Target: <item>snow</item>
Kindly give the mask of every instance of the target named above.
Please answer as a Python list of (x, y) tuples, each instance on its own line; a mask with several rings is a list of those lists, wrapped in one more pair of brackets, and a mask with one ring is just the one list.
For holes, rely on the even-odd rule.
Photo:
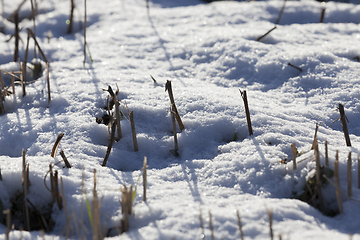
[[(83, 1), (76, 1), (74, 33), (66, 34), (70, 8), (69, 0), (39, 1), (39, 13), (36, 19), (36, 36), (50, 63), (51, 103), (47, 100), (46, 69), (41, 78), (26, 86), (27, 95), (22, 98), (21, 87), (16, 86), (16, 94), (5, 98), (6, 115), (0, 116), (0, 165), (3, 181), (0, 181), (0, 198), (6, 209), (11, 207), (10, 199), (21, 189), (22, 149), (26, 150), (26, 159), (29, 164), (31, 184), (28, 197), (35, 206), (47, 208), (52, 198), (43, 182), (51, 163), (63, 179), (67, 209), (74, 231), (71, 239), (91, 238), (91, 225), (86, 211), (85, 198), (92, 199), (95, 168), (98, 196), (102, 198), (101, 221), (104, 228), (119, 227), (122, 216), (120, 202), (122, 185), (138, 185), (129, 231), (120, 236), (124, 239), (196, 239), (202, 237), (199, 216), (201, 211), (206, 239), (211, 237), (209, 211), (212, 215), (215, 239), (240, 239), (236, 211), (240, 212), (245, 239), (270, 239), (268, 211), (273, 212), (273, 230), (276, 238), (281, 234), (284, 239), (347, 239), (351, 233), (354, 240), (360, 237), (358, 212), (360, 204), (343, 196), (343, 213), (331, 218), (304, 202), (294, 199), (294, 193), (300, 194), (305, 184), (305, 177), (314, 167), (311, 148), (317, 121), (320, 126), (317, 134), (322, 164), (325, 164), (325, 139), (329, 144), (330, 169), (334, 167), (335, 151), (339, 150), (341, 190), (347, 191), (347, 152), (352, 151), (352, 165), (353, 199), (360, 199), (360, 192), (357, 185), (360, 136), (358, 121), (360, 114), (359, 61), (354, 58), (360, 56), (358, 45), (360, 38), (359, 24), (360, 4), (354, 3), (303, 1), (288, 1), (278, 27), (261, 41), (255, 40), (272, 28), (284, 1), (269, 1), (247, 2), (221, 1), (208, 4), (195, 0), (172, 1), (150, 0), (150, 18), (147, 14), (146, 1), (139, 0), (119, 1), (87, 1), (87, 40), (93, 61), (88, 56), (83, 67)], [(107, 149), (109, 138), (108, 127), (94, 120), (106, 113), (107, 86), (114, 89), (119, 88), (118, 100), (125, 119), (121, 121), (123, 138), (114, 144), (105, 168), (101, 166)], [(9, 71), (19, 69), (18, 64), (13, 62), (14, 38), (7, 42), (13, 32), (13, 24), (5, 20), (5, 34), (0, 34), (0, 68)], [(183, 131), (178, 130), (179, 157), (173, 156), (174, 142), (169, 106), (170, 102), (165, 87), (166, 80), (171, 80), (176, 104), (185, 127)], [(52, 231), (45, 234), (46, 239), (65, 239), (66, 214), (54, 205), (52, 215), (55, 225)], [(344, 104), (352, 146), (347, 148), (340, 122), (334, 122), (339, 116), (338, 103)], [(65, 133), (58, 150), (63, 150), (72, 166), (63, 169), (60, 156), (50, 157), (58, 133)], [(306, 159), (296, 170), (292, 170), (292, 163), (280, 164), (281, 159), (292, 159), (291, 143), (304, 153), (299, 159)], [(19, 56), (24, 59), (27, 37), (26, 28), (32, 28), (33, 20), (22, 20)], [(249, 136), (243, 102), (239, 89), (247, 92), (254, 135)], [(147, 202), (142, 201), (142, 178), (136, 183), (142, 171), (144, 155), (148, 160)], [(337, 209), (335, 189), (330, 183), (322, 188), (326, 204)], [(35, 239), (43, 236), (39, 230), (29, 232), (14, 230), (10, 233), (11, 239)], [(139, 151), (134, 152), (130, 124), (128, 120), (128, 108), (134, 115)], [(19, 4), (5, 0), (5, 16), (10, 15)], [(20, 9), (20, 17), (31, 14), (30, 1)], [(321, 9), (326, 7), (324, 23), (319, 23)], [(5, 238), (6, 227), (0, 223), (0, 237)], [(29, 60), (34, 58), (33, 43), (30, 42)], [(80, 221), (84, 223), (80, 230), (74, 230)], [(53, 34), (49, 43), (47, 38), (49, 30)], [(118, 233), (113, 229), (112, 236), (117, 239)], [(4, 75), (5, 83), (9, 85), (9, 77)], [(302, 71), (292, 67), (288, 63), (300, 67)], [(87, 193), (82, 192), (82, 183)], [(49, 176), (45, 181), (49, 187)]]

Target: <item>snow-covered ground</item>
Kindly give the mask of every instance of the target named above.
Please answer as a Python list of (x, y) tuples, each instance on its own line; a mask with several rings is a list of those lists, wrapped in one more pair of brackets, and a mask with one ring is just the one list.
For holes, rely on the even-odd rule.
[[(0, 184), (0, 197), (5, 209), (11, 208), (11, 199), (21, 188), (22, 161), (21, 152), (24, 148), (30, 172), (29, 200), (39, 208), (46, 207), (51, 201), (51, 196), (43, 182), (50, 165), (62, 160), (60, 156), (50, 157), (57, 135), (65, 133), (60, 145), (73, 168), (63, 168), (63, 162), (54, 166), (63, 180), (67, 210), (73, 230), (72, 238), (91, 237), (91, 225), (86, 212), (85, 198), (92, 199), (94, 168), (96, 172), (98, 196), (102, 197), (101, 222), (104, 229), (121, 226), (120, 186), (138, 185), (129, 231), (121, 235), (121, 239), (201, 239), (200, 212), (202, 216), (205, 239), (211, 239), (209, 210), (212, 216), (215, 239), (240, 239), (236, 210), (240, 213), (245, 239), (270, 239), (268, 211), (273, 213), (273, 231), (276, 238), (281, 234), (284, 239), (348, 239), (351, 233), (354, 239), (360, 239), (360, 203), (343, 197), (343, 213), (330, 218), (306, 203), (293, 198), (304, 189), (306, 174), (316, 166), (313, 161), (292, 172), (290, 165), (280, 164), (283, 158), (292, 159), (291, 143), (295, 143), (299, 152), (310, 152), (317, 122), (321, 163), (325, 164), (325, 139), (329, 144), (330, 169), (334, 167), (335, 151), (339, 150), (341, 189), (347, 193), (346, 161), (350, 150), (353, 154), (352, 166), (353, 198), (360, 200), (360, 193), (357, 182), (360, 139), (360, 71), (358, 59), (360, 55), (360, 5), (353, 3), (302, 1), (288, 1), (281, 19), (276, 29), (260, 41), (255, 40), (273, 27), (284, 1), (239, 2), (224, 1), (207, 4), (196, 0), (150, 0), (150, 17), (144, 0), (87, 0), (87, 40), (93, 61), (88, 57), (83, 67), (83, 30), (84, 2), (76, 0), (74, 34), (66, 34), (71, 1), (54, 0), (38, 2), (39, 13), (36, 19), (36, 36), (50, 63), (51, 101), (48, 105), (46, 71), (40, 79), (26, 86), (27, 95), (22, 98), (21, 87), (16, 86), (16, 94), (5, 98), (6, 115), (0, 116), (0, 165), (2, 177)], [(105, 113), (108, 85), (114, 89), (119, 88), (120, 107), (125, 116), (121, 122), (123, 137), (119, 142), (115, 142), (106, 167), (101, 167), (109, 141), (108, 127), (95, 121), (96, 117), (102, 117)], [(14, 38), (7, 42), (13, 32), (14, 24), (5, 21), (5, 34), (0, 34), (0, 68), (9, 71), (18, 69), (18, 64), (13, 62)], [(178, 131), (179, 157), (173, 156), (174, 142), (170, 112), (170, 101), (164, 85), (171, 79), (176, 104), (186, 129)], [(65, 238), (66, 214), (54, 205), (52, 215), (55, 225), (51, 232), (45, 233), (48, 239)], [(333, 123), (339, 116), (338, 103), (344, 104), (352, 147), (346, 145), (340, 122)], [(20, 59), (24, 59), (27, 37), (26, 28), (33, 28), (33, 20), (21, 20)], [(145, 155), (148, 161), (147, 202), (142, 201), (142, 179), (138, 182)], [(243, 102), (239, 90), (246, 90), (254, 134), (249, 136)], [(324, 184), (323, 193), (326, 205), (336, 209), (335, 188), (330, 184)], [(10, 233), (11, 239), (35, 239), (43, 234), (39, 231), (28, 232), (15, 230)], [(128, 113), (133, 110), (139, 151), (134, 151)], [(11, 14), (21, 1), (5, 1), (4, 7), (5, 17)], [(20, 17), (31, 14), (30, 0), (20, 10)], [(320, 13), (326, 7), (324, 23), (319, 23)], [(5, 238), (6, 227), (0, 224), (0, 237)], [(33, 45), (30, 41), (29, 61), (34, 57)], [(47, 37), (49, 30), (53, 33), (49, 43)], [(9, 86), (9, 76), (4, 76), (5, 81)], [(84, 182), (87, 195), (81, 190)], [(79, 231), (74, 227), (83, 224)], [(288, 65), (301, 67), (302, 71)]]

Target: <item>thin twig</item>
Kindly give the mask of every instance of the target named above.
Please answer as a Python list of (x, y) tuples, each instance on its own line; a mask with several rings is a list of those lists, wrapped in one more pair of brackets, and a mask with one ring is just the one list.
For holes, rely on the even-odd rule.
[(202, 209), (200, 205), (199, 213), (199, 217), (201, 232), (201, 239), (204, 240), (206, 239), (205, 236), (204, 226), (203, 222), (202, 213)]
[(50, 83), (49, 74), (49, 63), (46, 63), (47, 67), (47, 79), (48, 93), (48, 104), (50, 103), (51, 99)]
[(175, 115), (176, 115), (174, 110), (174, 106), (173, 105), (170, 107), (171, 121), (172, 119), (173, 132), (175, 148), (175, 156), (176, 156), (180, 155), (178, 154), (178, 150), (177, 133), (175, 119)]
[(351, 171), (352, 165), (351, 153), (350, 151), (348, 155), (347, 168), (347, 178), (348, 192), (348, 196), (351, 197), (352, 195), (352, 169)]
[(15, 38), (15, 45), (14, 58), (14, 62), (17, 62), (19, 56), (18, 52), (19, 54), (19, 16), (17, 11), (14, 16), (15, 24), (15, 34), (14, 32)]
[(325, 7), (323, 8), (322, 9), (320, 17), (320, 21), (318, 22), (323, 23), (324, 18), (326, 9)]
[(70, 16), (68, 29), (67, 33), (69, 34), (72, 33), (73, 19), (75, 4), (74, 5), (74, 0), (70, 0), (71, 4), (71, 7)]
[(251, 122), (250, 113), (248, 105), (246, 90), (242, 91), (239, 89), (240, 92), (244, 102), (244, 104), (246, 116), (248, 127), (249, 135), (251, 136), (253, 133)]
[(269, 222), (270, 238), (272, 240), (273, 240), (274, 235), (273, 232), (273, 212), (270, 210), (267, 211), (268, 214)]
[(275, 23), (276, 25), (279, 24), (281, 18), (286, 5), (286, 1), (288, 0), (284, 0), (283, 5), (280, 11), (277, 19)]
[(63, 151), (62, 149), (60, 152), (60, 154), (65, 164), (66, 168), (71, 168), (71, 165), (67, 159), (64, 152)]
[(318, 128), (319, 126), (317, 122), (316, 121), (316, 125), (314, 137), (311, 149), (314, 149), (315, 145), (315, 143), (317, 140), (316, 141), (317, 137)]
[(172, 108), (171, 106), (171, 108), (174, 113), (179, 127), (181, 131), (185, 128), (180, 116), (177, 109), (174, 99), (171, 83), (171, 81), (167, 80), (167, 82), (165, 86), (165, 91), (168, 91), (169, 96)]
[(62, 138), (64, 135), (64, 133), (60, 133), (57, 138), (52, 149), (51, 156), (51, 157), (55, 157), (57, 153), (58, 148), (60, 144), (60, 142)]
[(325, 162), (326, 166), (329, 166), (328, 149), (328, 142), (329, 141), (325, 140)]
[(278, 27), (275, 25), (275, 26), (263, 35), (257, 38), (257, 41), (260, 41), (274, 30)]
[(237, 210), (237, 215), (238, 225), (240, 233), (240, 236), (241, 240), (244, 240), (244, 234), (242, 228), (242, 224), (239, 210)]
[(347, 146), (351, 146), (351, 144), (348, 130), (346, 121), (347, 119), (346, 115), (345, 114), (344, 106), (343, 105), (339, 103), (339, 107), (340, 117), (341, 123), (345, 138)]
[(301, 73), (303, 70), (301, 68), (290, 63), (288, 63), (288, 65), (300, 71)]
[(319, 198), (319, 209), (322, 213), (324, 209), (323, 206), (323, 197), (321, 187), (321, 176), (320, 174), (321, 170), (320, 159), (320, 155), (318, 147), (318, 142), (316, 138), (315, 138), (314, 142), (315, 142), (314, 148), (316, 164), (316, 186), (317, 194)]
[(145, 155), (143, 165), (143, 200), (145, 203), (146, 199), (146, 195), (147, 181), (147, 158)]
[(209, 213), (209, 225), (211, 233), (211, 239), (214, 240), (215, 240), (214, 231), (214, 229), (212, 219), (212, 215), (210, 210)]
[(108, 158), (110, 154), (114, 140), (116, 126), (116, 122), (113, 122), (111, 126), (111, 131), (110, 138), (107, 150), (103, 161), (102, 166), (106, 166), (106, 164), (108, 160)]
[(292, 152), (293, 167), (293, 171), (294, 170), (297, 168), (296, 161), (296, 152), (295, 143), (293, 143), (291, 144)]
[(129, 115), (131, 127), (133, 142), (134, 147), (134, 151), (138, 151), (138, 145), (136, 135), (135, 126), (133, 112), (132, 110)]
[(45, 62), (49, 63), (49, 62), (41, 48), (34, 34), (31, 29), (27, 28), (27, 30), (30, 35), (34, 40), (36, 45), (37, 46), (39, 51), (43, 58)]
[(88, 1), (84, 0), (84, 44), (83, 51), (84, 55), (83, 66), (85, 66), (86, 58), (86, 36), (87, 20), (87, 11), (86, 2)]

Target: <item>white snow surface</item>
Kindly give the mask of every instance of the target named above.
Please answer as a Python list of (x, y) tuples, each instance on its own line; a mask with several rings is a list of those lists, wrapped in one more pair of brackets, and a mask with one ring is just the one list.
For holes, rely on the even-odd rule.
[[(54, 166), (63, 180), (68, 213), (73, 229), (72, 239), (91, 238), (91, 227), (86, 211), (82, 181), (91, 203), (95, 168), (98, 194), (102, 199), (101, 218), (104, 229), (121, 226), (120, 186), (138, 185), (128, 232), (112, 237), (129, 239), (211, 239), (209, 211), (212, 215), (213, 233), (216, 239), (240, 239), (236, 210), (240, 213), (245, 239), (270, 239), (268, 211), (273, 213), (273, 231), (276, 238), (281, 234), (284, 239), (348, 239), (351, 233), (354, 239), (360, 239), (360, 203), (343, 197), (343, 213), (333, 217), (326, 216), (305, 202), (294, 199), (294, 194), (302, 192), (307, 173), (315, 167), (314, 162), (310, 162), (293, 171), (290, 166), (279, 163), (283, 158), (292, 159), (291, 143), (295, 143), (298, 151), (310, 152), (317, 122), (320, 126), (317, 134), (322, 164), (325, 164), (325, 139), (329, 144), (329, 162), (332, 169), (335, 158), (335, 150), (339, 150), (340, 172), (340, 184), (343, 191), (347, 191), (347, 157), (350, 150), (353, 154), (352, 166), (353, 198), (359, 200), (357, 155), (360, 142), (360, 64), (356, 57), (360, 56), (360, 5), (356, 2), (351, 3), (304, 1), (288, 1), (281, 19), (276, 29), (260, 41), (255, 40), (273, 27), (284, 1), (235, 2), (224, 1), (207, 4), (196, 0), (150, 0), (149, 17), (144, 0), (88, 0), (86, 37), (93, 61), (88, 56), (83, 67), (83, 33), (84, 1), (76, 1), (74, 33), (68, 35), (66, 21), (70, 16), (70, 0), (39, 1), (39, 13), (36, 19), (36, 37), (50, 63), (51, 101), (48, 105), (46, 78), (46, 70), (38, 80), (26, 86), (27, 95), (22, 98), (21, 87), (16, 86), (16, 94), (5, 98), (6, 115), (0, 116), (0, 166), (3, 179), (0, 183), (0, 197), (6, 209), (11, 206), (10, 200), (16, 191), (21, 191), (22, 148), (26, 150), (26, 160), (29, 164), (31, 185), (28, 198), (39, 207), (49, 205), (52, 197), (43, 182), (50, 165), (61, 161), (61, 156), (51, 157), (50, 153), (59, 133), (65, 133), (60, 145), (73, 168), (63, 168), (63, 162)], [(101, 167), (109, 141), (108, 127), (94, 120), (105, 113), (108, 85), (114, 89), (119, 88), (120, 106), (126, 118), (121, 121), (123, 138), (114, 144), (106, 167)], [(0, 68), (9, 71), (18, 69), (18, 64), (13, 62), (14, 38), (7, 42), (13, 32), (13, 24), (3, 20), (6, 34), (0, 34)], [(171, 152), (174, 148), (169, 96), (165, 89), (166, 80), (171, 80), (175, 101), (186, 129), (177, 133), (180, 156), (176, 157)], [(66, 214), (54, 205), (52, 217), (56, 224), (51, 232), (45, 234), (46, 239), (65, 239)], [(339, 116), (338, 103), (345, 106), (352, 147), (346, 145), (340, 122), (333, 123)], [(24, 59), (27, 37), (26, 28), (33, 28), (32, 20), (22, 20), (21, 25), (20, 59)], [(144, 155), (148, 160), (147, 202), (142, 201), (142, 179), (137, 180), (142, 171)], [(243, 101), (238, 89), (247, 91), (251, 119), (254, 134), (249, 136)], [(127, 109), (134, 112), (139, 151), (134, 151)], [(10, 233), (11, 239), (35, 239), (43, 236), (40, 231), (28, 232), (15, 230)], [(323, 190), (326, 204), (337, 206), (334, 187), (328, 183)], [(10, 15), (21, 1), (5, 1), (5, 16)], [(30, 2), (21, 7), (20, 16), (31, 14)], [(321, 9), (326, 7), (324, 23), (319, 23)], [(75, 231), (74, 222), (84, 222), (81, 231)], [(6, 227), (0, 224), (0, 238), (5, 238)], [(30, 40), (29, 60), (34, 58), (33, 44)], [(49, 30), (53, 33), (49, 43), (46, 36)], [(200, 211), (202, 216), (204, 236), (200, 224)], [(288, 63), (300, 67), (302, 71), (292, 67)], [(9, 83), (9, 76), (4, 76), (5, 83)], [(157, 79), (155, 84), (149, 75)]]

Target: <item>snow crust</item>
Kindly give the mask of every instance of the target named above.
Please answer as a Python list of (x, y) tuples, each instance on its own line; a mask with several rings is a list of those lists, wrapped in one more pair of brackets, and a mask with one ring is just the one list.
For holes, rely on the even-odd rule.
[[(347, 239), (349, 234), (354, 234), (354, 240), (360, 236), (358, 214), (360, 204), (343, 196), (343, 213), (331, 218), (326, 216), (306, 203), (294, 199), (294, 193), (301, 193), (305, 183), (305, 176), (314, 166), (313, 161), (294, 171), (280, 161), (285, 158), (292, 159), (291, 144), (295, 143), (298, 151), (309, 152), (313, 141), (316, 123), (320, 124), (317, 136), (323, 165), (325, 139), (329, 144), (330, 168), (334, 165), (335, 151), (339, 150), (341, 189), (347, 190), (346, 164), (348, 152), (352, 152), (353, 199), (360, 199), (360, 192), (357, 185), (360, 136), (360, 91), (359, 44), (360, 4), (329, 2), (324, 4), (314, 1), (288, 1), (282, 17), (276, 29), (259, 42), (255, 40), (272, 28), (284, 1), (238, 2), (224, 1), (205, 4), (196, 0), (170, 1), (150, 1), (150, 17), (147, 13), (145, 1), (135, 0), (126, 1), (88, 0), (87, 39), (93, 62), (88, 57), (83, 67), (83, 1), (76, 1), (74, 34), (66, 34), (70, 8), (69, 1), (56, 0), (39, 2), (39, 14), (36, 19), (36, 36), (46, 55), (50, 59), (51, 103), (47, 97), (46, 70), (41, 78), (26, 87), (27, 95), (22, 98), (21, 87), (16, 87), (16, 96), (6, 97), (5, 106), (7, 114), (0, 116), (0, 164), (3, 181), (0, 181), (0, 198), (7, 209), (11, 206), (10, 199), (21, 186), (22, 149), (26, 149), (26, 159), (30, 166), (30, 180), (29, 199), (38, 206), (46, 206), (52, 199), (44, 184), (44, 180), (49, 164), (55, 164), (62, 159), (49, 157), (58, 133), (65, 133), (60, 145), (72, 165), (71, 169), (62, 168), (62, 163), (55, 166), (63, 180), (69, 215), (79, 217), (86, 214), (85, 197), (81, 191), (82, 175), (87, 193), (93, 190), (93, 172), (96, 168), (98, 195), (102, 197), (101, 218), (108, 228), (119, 226), (122, 215), (119, 201), (121, 197), (120, 186), (136, 185), (143, 163), (144, 155), (149, 160), (147, 202), (142, 202), (142, 180), (140, 180), (129, 231), (121, 235), (121, 239), (197, 239), (202, 237), (199, 216), (201, 210), (206, 239), (210, 239), (209, 214), (211, 210), (215, 239), (240, 239), (236, 214), (239, 209), (246, 239), (269, 239), (268, 211), (273, 211), (273, 229), (276, 237), (281, 234), (285, 239)], [(101, 166), (108, 145), (109, 135), (107, 126), (97, 124), (95, 120), (106, 112), (107, 87), (120, 90), (118, 95), (125, 118), (122, 122), (123, 139), (114, 144), (106, 167)], [(170, 150), (174, 149), (169, 97), (165, 89), (166, 80), (171, 80), (177, 107), (185, 126), (183, 132), (178, 129), (179, 157), (175, 157)], [(6, 34), (0, 34), (0, 68), (9, 71), (18, 69), (17, 63), (12, 63), (14, 40), (6, 41), (13, 33), (12, 24), (4, 20)], [(53, 231), (45, 235), (45, 239), (64, 239), (65, 213), (55, 208), (52, 217), (56, 223)], [(336, 109), (339, 103), (345, 106), (352, 147), (346, 146), (340, 122), (333, 123), (340, 115)], [(243, 103), (239, 89), (247, 92), (254, 135), (249, 136)], [(134, 152), (127, 107), (134, 114), (139, 151)], [(11, 238), (34, 239), (42, 235), (38, 232), (11, 231)], [(327, 203), (336, 205), (335, 190), (329, 183), (324, 190)], [(10, 15), (18, 4), (5, 0), (5, 16)], [(21, 38), (26, 41), (26, 28), (32, 28), (32, 20), (23, 20)], [(28, 2), (20, 12), (23, 17), (30, 13), (31, 8)], [(319, 23), (322, 7), (326, 7), (324, 23)], [(24, 58), (26, 43), (20, 45), (20, 58)], [(5, 239), (5, 226), (0, 224), (0, 237)], [(82, 216), (86, 227), (91, 232), (89, 218)], [(34, 58), (34, 51), (29, 51), (29, 59)], [(77, 239), (82, 236), (75, 232), (72, 238)], [(51, 40), (47, 40), (48, 31), (52, 32)], [(9, 84), (9, 76), (4, 76), (5, 83)], [(298, 66), (302, 71), (292, 67), (288, 63)]]

